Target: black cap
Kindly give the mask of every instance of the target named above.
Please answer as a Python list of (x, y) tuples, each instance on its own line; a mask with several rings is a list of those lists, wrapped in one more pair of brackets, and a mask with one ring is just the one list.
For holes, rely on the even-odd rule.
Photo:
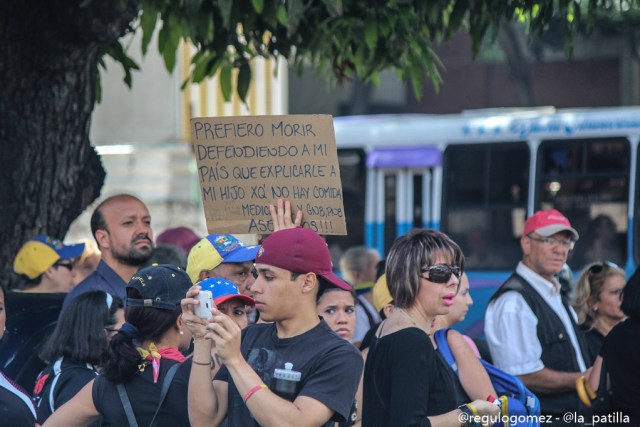
[(185, 296), (192, 283), (189, 277), (185, 271), (179, 267), (169, 264), (155, 265), (141, 269), (132, 277), (127, 286), (127, 289), (134, 288), (142, 295), (142, 299), (127, 298), (126, 306), (139, 307), (151, 307), (170, 310), (174, 310)]

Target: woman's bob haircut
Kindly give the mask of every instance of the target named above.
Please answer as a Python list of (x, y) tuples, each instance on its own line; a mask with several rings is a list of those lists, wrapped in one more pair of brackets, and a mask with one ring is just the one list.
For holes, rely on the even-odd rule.
[(439, 259), (450, 265), (460, 267), (464, 272), (464, 256), (459, 246), (445, 234), (439, 231), (431, 229), (414, 229), (405, 235), (398, 238), (393, 244), (387, 258), (386, 272), (389, 290), (397, 308), (408, 308), (413, 305), (417, 297), (420, 286), (420, 278), (423, 270), (435, 264)]

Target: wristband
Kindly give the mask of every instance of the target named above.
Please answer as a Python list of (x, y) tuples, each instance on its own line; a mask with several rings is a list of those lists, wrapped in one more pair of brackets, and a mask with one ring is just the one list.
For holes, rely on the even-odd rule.
[(461, 422), (461, 427), (475, 427), (480, 426), (480, 422), (476, 422), (476, 418), (478, 415), (477, 409), (473, 405), (469, 404), (465, 404), (458, 407), (461, 412), (467, 416), (463, 417), (458, 417)]
[(491, 403), (492, 403), (498, 407), (501, 408), (502, 402), (498, 399), (493, 396), (494, 395), (489, 395), (486, 400)]
[(257, 385), (252, 388), (244, 395), (243, 400), (245, 404), (246, 404), (249, 399), (258, 391), (262, 389), (266, 389), (267, 388), (266, 384), (262, 383), (262, 384)]
[(211, 367), (211, 361), (205, 363), (201, 362), (199, 362), (195, 361), (192, 357), (192, 364), (201, 365), (205, 365)]
[(476, 427), (480, 427), (480, 422), (479, 413), (477, 409), (473, 404), (469, 403), (465, 404), (470, 410), (473, 416), (473, 422), (474, 420), (473, 426)]

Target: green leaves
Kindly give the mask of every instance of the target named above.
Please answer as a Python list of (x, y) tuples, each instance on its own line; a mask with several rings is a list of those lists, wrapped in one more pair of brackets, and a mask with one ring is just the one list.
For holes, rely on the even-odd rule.
[(365, 41), (369, 49), (374, 50), (376, 46), (378, 37), (377, 24), (376, 20), (373, 17), (365, 21), (365, 26), (364, 30), (365, 34)]
[(141, 46), (143, 55), (146, 55), (151, 39), (155, 30), (156, 25), (158, 16), (158, 11), (150, 7), (142, 10), (142, 14), (140, 18), (140, 24), (142, 31), (142, 39)]
[(177, 49), (179, 45), (181, 34), (178, 21), (175, 16), (169, 16), (164, 21), (158, 37), (158, 49), (162, 56), (166, 67), (169, 72), (173, 72), (175, 66), (177, 53)]
[[(620, 0), (616, 2), (605, 0), (387, 0), (380, 1), (359, 0), (142, 0), (138, 28), (142, 30), (142, 51), (146, 54), (156, 27), (160, 27), (157, 46), (169, 71), (175, 68), (177, 50), (183, 38), (198, 49), (192, 60), (190, 81), (197, 83), (219, 72), (221, 92), (227, 101), (235, 88), (241, 100), (246, 100), (252, 77), (250, 62), (253, 58), (286, 56), (292, 66), (302, 69), (304, 64), (311, 64), (317, 73), (342, 81), (358, 78), (377, 83), (383, 70), (392, 70), (411, 82), (416, 98), (422, 96), (425, 76), (437, 89), (442, 81), (440, 73), (443, 67), (432, 47), (463, 28), (471, 35), (473, 53), (507, 21), (521, 21), (531, 34), (539, 34), (549, 28), (551, 23), (560, 23), (568, 53), (572, 45), (572, 35), (584, 28), (590, 29), (603, 10), (613, 14), (638, 13), (640, 7), (636, 0)], [(106, 53), (121, 63), (125, 71), (125, 82), (131, 85), (131, 71), (138, 67), (126, 54), (121, 45), (114, 45)], [(232, 79), (237, 71), (237, 80)]]
[(254, 9), (254, 10), (257, 14), (261, 14), (263, 12), (264, 6), (264, 0), (251, 0), (252, 5)]
[(223, 98), (227, 101), (231, 99), (232, 83), (232, 68), (231, 64), (223, 64), (222, 68), (221, 68), (219, 77), (220, 79), (220, 87), (222, 92)]
[(246, 102), (246, 97), (251, 83), (252, 75), (250, 64), (248, 62), (244, 62), (241, 66), (238, 74), (237, 91), (238, 95), (243, 102)]

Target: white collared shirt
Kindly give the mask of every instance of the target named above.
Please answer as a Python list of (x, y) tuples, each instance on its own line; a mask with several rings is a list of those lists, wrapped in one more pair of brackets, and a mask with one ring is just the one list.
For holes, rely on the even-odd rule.
[[(507, 372), (514, 375), (523, 375), (537, 372), (545, 367), (541, 359), (542, 347), (537, 336), (537, 328), (538, 320), (522, 295), (514, 291), (510, 291), (505, 293), (487, 307), (484, 330), (494, 365)], [(559, 284), (554, 278), (554, 284), (548, 281), (520, 262), (515, 271), (526, 280), (558, 316), (566, 330), (576, 354), (579, 368), (583, 372), (587, 369), (569, 316), (562, 303)], [(577, 322), (577, 316), (573, 309), (568, 307), (572, 316)]]

